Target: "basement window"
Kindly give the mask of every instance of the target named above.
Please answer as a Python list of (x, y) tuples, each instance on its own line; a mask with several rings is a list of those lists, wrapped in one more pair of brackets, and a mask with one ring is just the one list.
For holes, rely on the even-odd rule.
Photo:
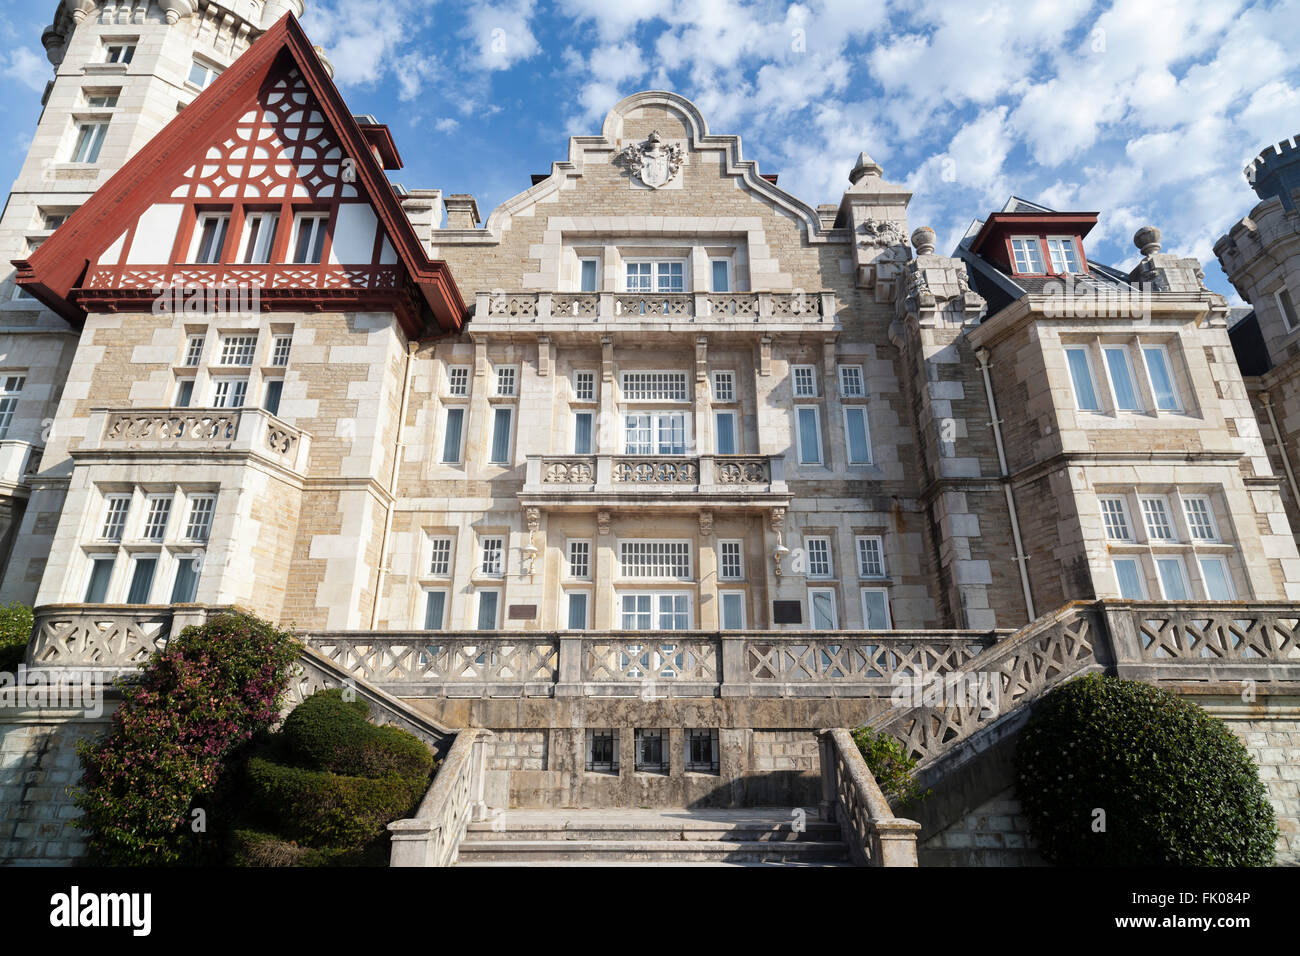
[(718, 729), (687, 729), (685, 736), (685, 768), (687, 772), (709, 773), (718, 774), (720, 769)]
[(640, 772), (665, 774), (669, 771), (668, 749), (665, 745), (668, 738), (667, 731), (660, 729), (647, 730), (637, 729), (635, 733), (635, 771)]
[(586, 733), (586, 771), (591, 772), (617, 774), (619, 769), (619, 752), (617, 732), (612, 729), (588, 729)]

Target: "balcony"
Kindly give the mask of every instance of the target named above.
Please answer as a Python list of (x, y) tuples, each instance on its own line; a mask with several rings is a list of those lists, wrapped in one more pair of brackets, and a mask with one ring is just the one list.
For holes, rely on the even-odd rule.
[(520, 495), (521, 504), (583, 508), (623, 504), (696, 507), (705, 503), (761, 504), (764, 508), (788, 503), (789, 491), (784, 478), (784, 456), (773, 455), (629, 456), (605, 455), (530, 455), (527, 459), (525, 485)]
[(70, 453), (78, 461), (101, 457), (117, 460), (139, 456), (154, 458), (201, 453), (206, 457), (223, 457), (223, 452), (240, 456), (255, 455), (299, 474), (305, 473), (310, 450), (310, 435), (287, 424), (263, 409), (245, 407), (241, 408), (180, 408), (92, 409), (86, 440)]
[(26, 441), (6, 439), (0, 441), (0, 495), (13, 495), (16, 491), (24, 496), (27, 492), (28, 479), (37, 472), (44, 448)]
[(834, 293), (829, 291), (793, 292), (675, 293), (584, 293), (562, 292), (477, 293), (474, 324), (478, 330), (513, 329), (531, 325), (567, 328), (629, 329), (736, 330), (761, 326), (764, 331), (837, 330)]

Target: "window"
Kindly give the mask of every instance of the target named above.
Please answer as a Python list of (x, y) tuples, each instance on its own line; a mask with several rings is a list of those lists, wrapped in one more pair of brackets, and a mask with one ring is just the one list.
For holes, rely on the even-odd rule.
[(279, 221), (279, 214), (267, 212), (250, 214), (245, 221), (241, 261), (245, 263), (269, 263), (274, 249), (274, 243)]
[(511, 438), (513, 418), (513, 408), (508, 406), (496, 406), (493, 410), (493, 429), (490, 462), (496, 464), (508, 464), (510, 460)]
[(1135, 382), (1128, 348), (1124, 346), (1103, 346), (1103, 351), (1117, 409), (1128, 411), (1138, 411), (1142, 408)]
[(862, 367), (858, 365), (840, 365), (838, 369), (841, 396), (847, 398), (854, 398), (865, 397), (866, 392)]
[(495, 395), (502, 397), (512, 397), (516, 395), (517, 379), (517, 369), (513, 366), (503, 366), (496, 369), (496, 386)]
[(443, 629), (445, 624), (447, 590), (426, 590), (424, 630), (439, 631)]
[(1198, 559), (1206, 591), (1206, 598), (1213, 601), (1231, 601), (1236, 599), (1235, 590), (1233, 586), (1227, 563), (1222, 557), (1212, 556)]
[(0, 439), (7, 438), (18, 401), (18, 397), (25, 384), (25, 376), (19, 375), (9, 375), (0, 379)]
[(815, 588), (808, 591), (810, 608), (810, 621), (812, 629), (823, 630), (833, 630), (838, 629), (834, 590), (829, 588)]
[(575, 425), (574, 454), (587, 455), (593, 453), (593, 423), (594, 417), (591, 412), (579, 412), (574, 415)]
[(481, 549), (480, 572), (485, 575), (492, 576), (502, 576), (504, 572), (504, 538), (496, 536), (482, 538)]
[(745, 593), (741, 591), (720, 591), (719, 595), (721, 610), (721, 629), (726, 630), (742, 630), (746, 627), (745, 618)]
[(175, 406), (179, 408), (185, 408), (191, 405), (195, 383), (193, 379), (187, 378), (179, 381), (175, 401)]
[(465, 412), (464, 408), (447, 408), (446, 413), (442, 458), (442, 463), (459, 463), (461, 459), (463, 426)]
[(625, 415), (625, 453), (629, 455), (684, 455), (687, 451), (686, 428), (686, 415), (681, 412), (659, 412)]
[(852, 465), (869, 465), (872, 461), (866, 407), (859, 405), (850, 405), (843, 408), (845, 426), (848, 463)]
[(257, 339), (256, 335), (225, 336), (222, 341), (222, 349), (219, 364), (223, 366), (252, 366), (255, 354)]
[(574, 578), (585, 579), (590, 577), (591, 565), (590, 566), (591, 544), (589, 540), (570, 540), (568, 544), (568, 574)]
[(452, 538), (447, 536), (430, 537), (430, 560), (428, 568), (428, 575), (434, 577), (449, 577), (451, 568)]
[(642, 292), (679, 293), (684, 292), (684, 262), (680, 260), (665, 260), (661, 261), (630, 261), (625, 263), (626, 291), (632, 293)]
[[(90, 108), (101, 108), (105, 109), (114, 108), (118, 105), (119, 93), (115, 91), (86, 91), (86, 105)], [(51, 226), (46, 228), (57, 228)]]
[(691, 625), (690, 595), (680, 592), (655, 593), (649, 592), (624, 593), (620, 596), (621, 628), (625, 630), (687, 630)]
[(686, 372), (682, 371), (627, 371), (621, 375), (623, 401), (659, 401), (686, 402), (689, 397)]
[(266, 384), (264, 407), (266, 411), (273, 415), (278, 415), (284, 383), (282, 379), (269, 379)]
[(712, 383), (713, 401), (720, 403), (730, 403), (735, 401), (735, 373), (731, 371), (714, 371), (712, 375)]
[(1165, 499), (1161, 497), (1140, 497), (1140, 502), (1148, 538), (1154, 541), (1167, 541), (1171, 542), (1176, 540), (1171, 524)]
[(1099, 499), (1100, 506), (1107, 538), (1111, 540), (1132, 541), (1125, 501), (1122, 497), (1106, 497)]
[(798, 365), (792, 367), (793, 393), (795, 398), (812, 398), (817, 397), (816, 377), (814, 366)]
[(650, 730), (636, 729), (634, 733), (635, 747), (634, 769), (639, 772), (667, 773), (669, 768), (667, 747), (665, 745), (668, 735), (664, 730)]
[(324, 244), (328, 220), (328, 214), (302, 214), (297, 217), (293, 262), (300, 264), (317, 264), (322, 262)]
[(619, 769), (618, 738), (616, 731), (609, 729), (589, 729), (586, 733), (586, 768), (587, 772), (617, 773)]
[(106, 497), (105, 508), (105, 516), (100, 535), (100, 540), (113, 541), (122, 541), (125, 527), (131, 504), (131, 495), (111, 495)]
[(115, 562), (113, 557), (97, 557), (91, 560), (91, 569), (85, 594), (85, 603), (104, 603), (106, 598)]
[(743, 553), (743, 542), (739, 540), (724, 540), (719, 542), (719, 574), (722, 579), (729, 580), (742, 580), (744, 576)]
[(1011, 239), (1014, 262), (1015, 272), (1021, 274), (1044, 274), (1043, 262), (1039, 237), (1035, 236), (1017, 237)]
[(201, 334), (197, 336), (189, 336), (187, 340), (186, 352), (183, 363), (186, 367), (195, 367), (199, 365), (201, 360), (205, 339)]
[(271, 365), (277, 367), (287, 367), (289, 363), (289, 359), (292, 342), (291, 336), (275, 336), (272, 341), (271, 360)]
[(619, 542), (620, 574), (625, 577), (646, 578), (666, 578), (680, 580), (691, 580), (692, 574), (691, 545), (689, 541), (625, 540)]
[(1181, 407), (1171, 372), (1168, 356), (1164, 346), (1142, 346), (1142, 353), (1146, 364), (1157, 409), (1164, 411), (1180, 411)]
[(595, 402), (595, 372), (591, 370), (578, 370), (574, 372), (574, 395), (575, 401), (584, 402)]
[(856, 545), (858, 568), (858, 577), (863, 578), (885, 578), (882, 538), (878, 536), (858, 536), (856, 540)]
[(598, 260), (593, 258), (585, 258), (580, 261), (580, 291), (586, 293), (593, 293), (598, 291)]
[(157, 542), (164, 540), (172, 506), (172, 499), (168, 497), (154, 497), (149, 499), (149, 507), (147, 513), (143, 538), (148, 541)]
[(567, 608), (567, 630), (586, 630), (589, 625), (588, 617), (589, 595), (584, 591), (566, 592)]
[(78, 131), (71, 161), (77, 163), (93, 163), (97, 162), (100, 152), (109, 124), (106, 122), (78, 123)]
[(819, 412), (816, 406), (798, 406), (796, 410), (796, 419), (798, 446), (798, 458), (800, 464), (820, 464), (822, 460)]
[(211, 264), (220, 262), (230, 220), (229, 214), (217, 213), (203, 213), (198, 216), (195, 232), (194, 244), (188, 260), (196, 263)]
[(1287, 331), (1294, 330), (1300, 324), (1292, 296), (1288, 288), (1284, 286), (1273, 294)]
[(833, 573), (833, 567), (830, 546), (830, 539), (826, 537), (805, 537), (805, 547), (808, 576), (816, 578), (830, 578)]
[(738, 453), (736, 422), (736, 414), (731, 411), (720, 411), (715, 413), (715, 453), (721, 455), (730, 455)]
[(54, 213), (42, 211), (41, 218), (41, 227), (46, 230), (52, 231), (56, 230), (66, 222), (69, 217), (69, 213)]
[(248, 379), (215, 379), (214, 384), (214, 395), (213, 406), (217, 408), (241, 408), (245, 403), (248, 383)]
[(192, 497), (190, 501), (190, 510), (185, 537), (187, 541), (204, 543), (209, 539), (214, 513), (215, 497), (208, 495)]
[(1115, 558), (1113, 565), (1120, 594), (1123, 598), (1133, 600), (1146, 600), (1144, 578), (1138, 559), (1131, 557)]
[(1167, 600), (1189, 600), (1191, 596), (1185, 568), (1181, 557), (1156, 557), (1155, 562), (1163, 596)]
[(712, 293), (726, 293), (731, 291), (730, 271), (731, 272), (729, 260), (723, 259), (710, 259)]
[(126, 599), (126, 604), (148, 604), (152, 590), (157, 564), (157, 557), (137, 557), (135, 561), (131, 579)]
[(132, 62), (136, 47), (135, 44), (119, 43), (115, 44), (110, 44), (105, 47), (105, 58), (104, 62), (109, 63), (128, 64)]
[(194, 58), (187, 80), (190, 84), (203, 89), (224, 71), (220, 68)]
[(883, 588), (862, 588), (861, 593), (864, 627), (869, 630), (889, 630), (892, 626), (888, 603), (888, 591)]
[(1213, 542), (1219, 540), (1209, 499), (1203, 496), (1183, 497), (1183, 505), (1191, 540)]
[(498, 618), (500, 595), (499, 590), (482, 590), (478, 592), (479, 599), (477, 621), (477, 630), (496, 630), (498, 626)]
[(711, 773), (719, 773), (719, 757), (718, 731), (714, 729), (700, 729), (688, 728), (685, 733), (686, 756), (684, 769), (688, 772)]
[(1070, 236), (1062, 237), (1048, 237), (1046, 241), (1053, 274), (1076, 274), (1082, 271), (1075, 243), (1074, 237)]
[(448, 382), (447, 389), (448, 395), (456, 397), (467, 397), (469, 393), (469, 374), (470, 370), (468, 366), (453, 366), (448, 368)]
[(187, 604), (196, 602), (199, 571), (199, 561), (195, 558), (181, 558), (177, 560), (176, 572), (170, 599), (170, 603), (177, 604)]
[(1067, 347), (1065, 351), (1074, 391), (1076, 405), (1079, 410), (1100, 411), (1100, 405), (1097, 398), (1087, 347)]

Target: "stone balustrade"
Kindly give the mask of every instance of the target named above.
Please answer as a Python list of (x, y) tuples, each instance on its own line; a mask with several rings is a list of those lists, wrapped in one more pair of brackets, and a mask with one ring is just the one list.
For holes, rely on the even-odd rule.
[(494, 735), (488, 730), (468, 728), (459, 732), (448, 753), (439, 766), (433, 784), (412, 818), (394, 821), (387, 826), (391, 834), (390, 865), (394, 867), (446, 867), (454, 864), (471, 819), (481, 820), (485, 818), (484, 781), (487, 741)]
[(578, 322), (620, 324), (651, 322), (660, 325), (677, 321), (731, 326), (763, 323), (766, 329), (773, 324), (799, 326), (813, 324), (832, 324), (835, 311), (835, 295), (828, 291), (810, 292), (741, 292), (723, 293), (701, 292), (611, 292), (589, 293), (555, 292), (481, 292), (476, 296), (475, 326)]
[(33, 633), (27, 649), (26, 662), (29, 667), (66, 667), (112, 671), (135, 669), (156, 650), (163, 648), (171, 635), (192, 624), (201, 624), (210, 616), (230, 609), (203, 605), (166, 605), (160, 606), (67, 604), (41, 606), (34, 609)]
[(578, 495), (622, 496), (648, 493), (687, 496), (768, 494), (784, 496), (789, 494), (784, 475), (784, 456), (771, 455), (632, 456), (618, 455), (529, 455), (527, 461), (523, 496), (542, 499)]
[(136, 454), (151, 455), (179, 452), (232, 452), (258, 455), (302, 474), (306, 470), (311, 436), (262, 409), (248, 406), (240, 408), (172, 408), (92, 409), (87, 441), (74, 450), (74, 457), (86, 457), (111, 451), (118, 459)]
[(860, 866), (899, 867), (918, 867), (916, 842), (921, 823), (895, 817), (885, 797), (847, 729), (838, 728), (820, 731), (820, 740), (823, 800), (832, 807), (850, 851), (853, 862)]

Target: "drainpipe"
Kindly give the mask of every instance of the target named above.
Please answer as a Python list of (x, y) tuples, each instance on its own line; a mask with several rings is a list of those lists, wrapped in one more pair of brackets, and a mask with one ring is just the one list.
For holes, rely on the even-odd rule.
[(982, 372), (999, 462), (1002, 482), (1010, 518), (1014, 546), (1016, 550), (1015, 559), (1019, 570), (1029, 621), (1035, 620), (1036, 616), (1026, 565), (1028, 558), (1024, 550), (1005, 452), (998, 413), (989, 372), (989, 351), (981, 348), (974, 351)]
[(1267, 390), (1260, 393), (1260, 400), (1266, 411), (1272, 433), (1278, 449), (1287, 477), (1289, 486), (1296, 506), (1300, 508), (1300, 490), (1297, 486), (1297, 482), (1273, 409), (1271, 394)]
[(418, 342), (408, 341), (393, 461), (388, 488), (390, 498), (385, 510), (385, 516), (379, 551), (379, 565), (376, 572), (376, 581), (370, 626), (371, 631), (376, 629), (384, 579), (386, 574), (388, 561), (387, 546), (391, 530), (393, 510), (400, 467), (404, 453), (404, 441), (405, 421), (408, 404), (411, 369)]

